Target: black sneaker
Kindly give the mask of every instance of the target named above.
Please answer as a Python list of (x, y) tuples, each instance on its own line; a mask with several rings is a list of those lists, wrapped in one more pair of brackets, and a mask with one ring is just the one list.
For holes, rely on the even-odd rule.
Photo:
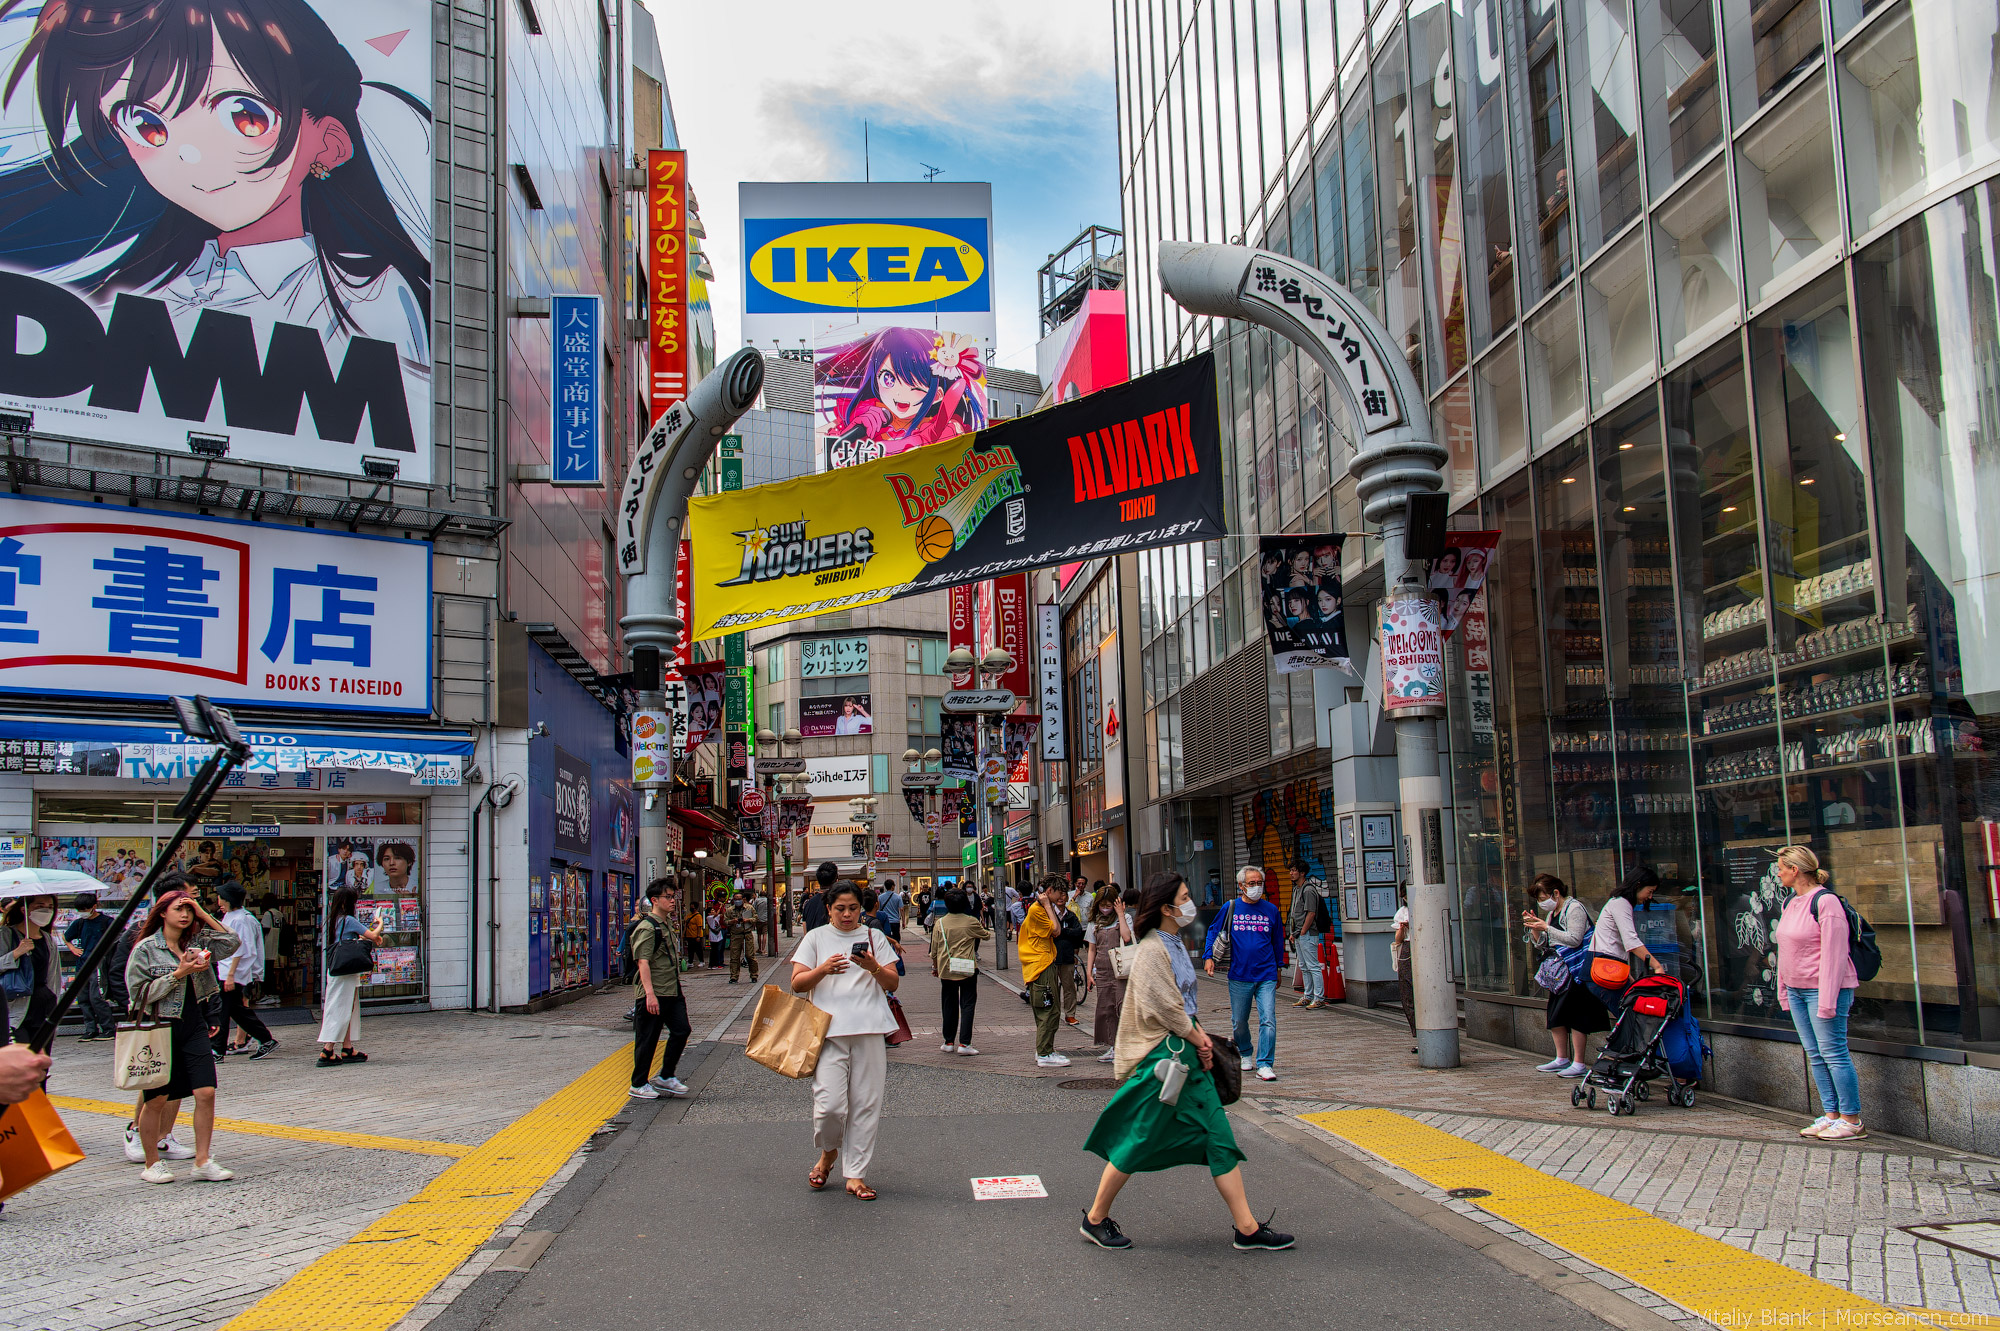
[(260, 1043), (254, 1052), (250, 1053), (249, 1057), (253, 1061), (264, 1058), (276, 1050), (279, 1046), (279, 1041), (272, 1039)]
[(1232, 1244), (1238, 1251), (1277, 1251), (1292, 1248), (1296, 1242), (1293, 1235), (1275, 1231), (1266, 1223), (1262, 1223), (1254, 1234), (1246, 1236), (1232, 1227)]
[(1133, 1242), (1123, 1235), (1117, 1223), (1107, 1215), (1105, 1221), (1094, 1223), (1089, 1221), (1087, 1208), (1083, 1213), (1083, 1218), (1078, 1231), (1088, 1240), (1102, 1248), (1114, 1250), (1129, 1249)]

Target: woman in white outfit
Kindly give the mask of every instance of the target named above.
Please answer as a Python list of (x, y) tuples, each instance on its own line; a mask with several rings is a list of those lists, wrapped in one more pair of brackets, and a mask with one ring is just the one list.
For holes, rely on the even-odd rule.
[(832, 1018), (814, 1075), (814, 1143), (821, 1153), (808, 1178), (814, 1191), (824, 1189), (838, 1157), (850, 1196), (872, 1202), (878, 1194), (865, 1183), (882, 1112), (887, 1067), (885, 1036), (897, 1028), (887, 997), (899, 984), (889, 940), (878, 930), (862, 925), (863, 903), (859, 887), (844, 878), (827, 891), (825, 902), (830, 922), (808, 932), (793, 958), (792, 987)]
[[(322, 1026), (318, 1038), (323, 1050), (316, 1066), (323, 1068), (367, 1061), (367, 1055), (354, 1047), (360, 1036), (359, 988), (368, 975), (364, 973), (325, 976)], [(340, 941), (356, 937), (378, 947), (384, 938), (381, 926), (364, 927), (355, 914), (359, 895), (353, 887), (345, 887), (334, 893), (330, 904), (323, 939), (323, 965)]]

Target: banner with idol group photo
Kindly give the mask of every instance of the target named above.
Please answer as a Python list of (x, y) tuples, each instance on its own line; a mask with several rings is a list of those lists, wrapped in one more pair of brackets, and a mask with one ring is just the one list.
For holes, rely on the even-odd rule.
[(1329, 667), (1352, 671), (1346, 635), (1341, 574), (1343, 533), (1321, 535), (1263, 536), (1260, 540), (1260, 587), (1264, 622), (1275, 672), (1282, 674)]
[(1206, 353), (1141, 379), (967, 435), (850, 467), (739, 491), (694, 498), (689, 508), (697, 594), (692, 635), (698, 640), (1092, 557), (1218, 537), (1225, 532), (1213, 354)]
[(1488, 574), (1491, 560), (1500, 536), (1499, 531), (1454, 531), (1447, 533), (1446, 550), (1434, 563), (1428, 586), (1440, 600), (1445, 637), (1452, 635), (1475, 602)]

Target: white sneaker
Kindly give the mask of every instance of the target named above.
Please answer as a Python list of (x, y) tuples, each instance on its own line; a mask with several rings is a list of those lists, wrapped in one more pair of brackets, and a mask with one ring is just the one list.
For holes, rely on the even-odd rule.
[(956, 1052), (958, 1047), (956, 1043), (948, 1042), (941, 1045), (941, 1052), (951, 1053)]
[(668, 1076), (660, 1088), (673, 1095), (684, 1096), (691, 1094), (689, 1086), (677, 1076)]
[(1277, 1075), (1273, 1069), (1267, 1066), (1263, 1066), (1256, 1069), (1256, 1075), (1259, 1080), (1268, 1082), (1277, 1080)]
[(145, 1158), (142, 1141), (136, 1128), (128, 1125), (124, 1132), (124, 1151), (126, 1159), (132, 1163), (144, 1164)]
[(1058, 1067), (1070, 1065), (1070, 1060), (1065, 1056), (1058, 1053), (1052, 1053), (1044, 1056), (1037, 1055), (1037, 1065), (1043, 1067)]
[(1812, 1123), (1799, 1130), (1799, 1135), (1803, 1137), (1816, 1137), (1825, 1128), (1837, 1119), (1837, 1115), (1827, 1115), (1823, 1114)]
[(175, 1174), (169, 1169), (164, 1161), (158, 1161), (143, 1170), (140, 1176), (142, 1181), (152, 1184), (166, 1184), (175, 1181)]
[(661, 1096), (661, 1092), (648, 1083), (629, 1087), (628, 1094), (630, 1098), (645, 1100), (658, 1100)]
[(1572, 1062), (1555, 1074), (1560, 1078), (1583, 1078), (1589, 1071), (1589, 1066), (1582, 1063)]
[(1098, 1057), (1097, 1061), (1101, 1063), (1111, 1063), (1115, 1062), (1115, 1050), (1107, 1050)]
[(170, 1133), (158, 1143), (158, 1153), (162, 1158), (170, 1160), (183, 1160), (194, 1159), (196, 1151), (179, 1143), (173, 1134)]
[(1558, 1057), (1536, 1067), (1536, 1071), (1549, 1073), (1558, 1072), (1569, 1065), (1570, 1060), (1562, 1056)]
[(207, 1161), (196, 1165), (189, 1176), (196, 1181), (227, 1181), (234, 1178), (234, 1172), (222, 1166), (212, 1158)]
[(1250, 1071), (1256, 1066), (1254, 1056), (1243, 1056), (1240, 1061), (1240, 1067), (1242, 1071)]
[(969, 1045), (960, 1044), (957, 1048), (957, 1053), (961, 1056), (977, 1056), (980, 1051)]

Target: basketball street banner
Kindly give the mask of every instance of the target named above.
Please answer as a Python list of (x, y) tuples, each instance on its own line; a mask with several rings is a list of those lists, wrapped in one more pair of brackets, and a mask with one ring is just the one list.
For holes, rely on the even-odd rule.
[(690, 501), (697, 640), (1088, 558), (1218, 537), (1225, 532), (1213, 356), (1205, 353), (1151, 375), (968, 435), (846, 468)]

